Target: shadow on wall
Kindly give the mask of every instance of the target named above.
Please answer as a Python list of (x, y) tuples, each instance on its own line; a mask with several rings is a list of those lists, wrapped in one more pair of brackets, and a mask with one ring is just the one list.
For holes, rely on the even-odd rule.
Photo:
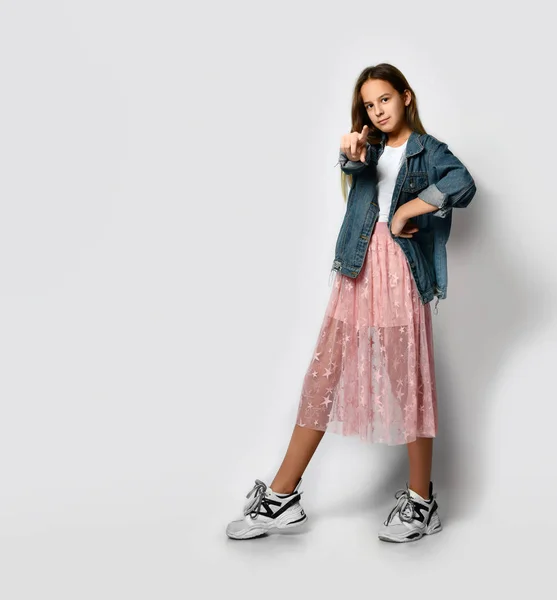
[[(447, 299), (439, 303), (439, 314), (434, 316), (436, 371), (439, 413), (439, 432), (434, 444), (433, 473), (437, 487), (443, 488), (443, 505), (448, 508), (452, 518), (475, 512), (488, 486), (488, 476), (485, 459), (486, 453), (495, 451), (488, 437), (497, 416), (491, 409), (494, 397), (492, 391), (506, 360), (524, 337), (529, 337), (544, 324), (545, 306), (549, 299), (531, 292), (534, 287), (533, 275), (523, 264), (519, 270), (512, 264), (503, 247), (497, 247), (491, 232), (496, 225), (484, 217), (482, 200), (480, 196), (467, 210), (455, 212), (448, 246), (449, 272), (449, 290)], [(458, 268), (458, 280), (454, 275), (458, 264), (455, 260), (464, 261)], [(444, 334), (439, 335), (441, 322)]]

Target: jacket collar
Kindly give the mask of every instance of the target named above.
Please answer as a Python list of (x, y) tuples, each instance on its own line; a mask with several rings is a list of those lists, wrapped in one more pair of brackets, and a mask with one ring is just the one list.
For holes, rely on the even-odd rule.
[[(422, 141), (421, 142), (422, 135), (414, 131), (412, 131), (407, 141), (406, 152), (405, 156), (411, 156), (417, 154), (422, 151), (424, 147)], [(388, 136), (385, 132), (381, 131), (381, 144), (383, 149)]]

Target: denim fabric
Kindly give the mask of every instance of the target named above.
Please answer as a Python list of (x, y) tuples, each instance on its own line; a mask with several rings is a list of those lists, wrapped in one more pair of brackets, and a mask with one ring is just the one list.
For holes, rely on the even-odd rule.
[[(468, 206), (476, 192), (475, 182), (466, 167), (449, 149), (447, 145), (431, 135), (412, 132), (407, 142), (405, 156), (396, 181), (388, 222), (389, 230), (393, 215), (398, 207), (417, 197), (430, 204), (437, 206), (438, 210), (411, 218), (420, 230), (410, 238), (392, 237), (400, 246), (406, 256), (423, 304), (429, 302), (436, 296), (440, 299), (446, 298), (448, 281), (446, 247), (450, 232), (453, 208)], [(357, 278), (363, 264), (372, 231), (379, 214), (377, 186), (377, 164), (388, 136), (382, 132), (382, 141), (377, 144), (367, 144), (365, 161), (349, 161), (344, 153), (340, 152), (339, 161), (342, 171), (353, 177), (347, 200), (346, 212), (337, 239), (332, 270), (352, 278)]]

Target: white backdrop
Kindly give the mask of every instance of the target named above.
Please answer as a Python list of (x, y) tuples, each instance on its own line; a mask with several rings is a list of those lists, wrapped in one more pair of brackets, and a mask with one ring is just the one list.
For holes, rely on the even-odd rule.
[[(168, 0), (0, 1), (0, 149), (1, 168), (0, 270), (1, 450), (0, 519), (0, 595), (8, 600), (44, 598), (69, 599), (260, 597), (404, 593), (420, 598), (486, 592), (535, 592), (550, 580), (557, 496), (554, 374), (556, 357), (554, 35), (545, 4), (413, 2), (249, 2), (190, 4)], [(414, 544), (384, 544), (375, 535), (408, 475), (406, 447), (370, 446), (359, 440), (326, 435), (303, 477), (304, 505), (310, 517), (306, 533), (238, 542), (225, 538), (225, 526), (241, 509), (255, 478), (271, 480), (283, 457), (293, 426), (303, 377), (312, 353), (330, 290), (328, 282), (336, 237), (344, 212), (337, 161), (340, 136), (350, 131), (350, 101), (354, 83), (362, 68), (384, 61), (398, 66), (414, 88), (425, 129), (447, 144), (472, 172), (479, 190), (468, 209), (455, 211), (449, 246), (449, 290), (433, 319), (440, 416), (432, 469), (445, 531)]]

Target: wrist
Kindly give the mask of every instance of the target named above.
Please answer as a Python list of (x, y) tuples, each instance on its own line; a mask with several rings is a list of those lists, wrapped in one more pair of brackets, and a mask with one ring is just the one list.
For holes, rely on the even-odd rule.
[(414, 216), (412, 213), (411, 206), (408, 205), (413, 201), (410, 201), (398, 207), (397, 211), (396, 212), (400, 218), (408, 220)]

